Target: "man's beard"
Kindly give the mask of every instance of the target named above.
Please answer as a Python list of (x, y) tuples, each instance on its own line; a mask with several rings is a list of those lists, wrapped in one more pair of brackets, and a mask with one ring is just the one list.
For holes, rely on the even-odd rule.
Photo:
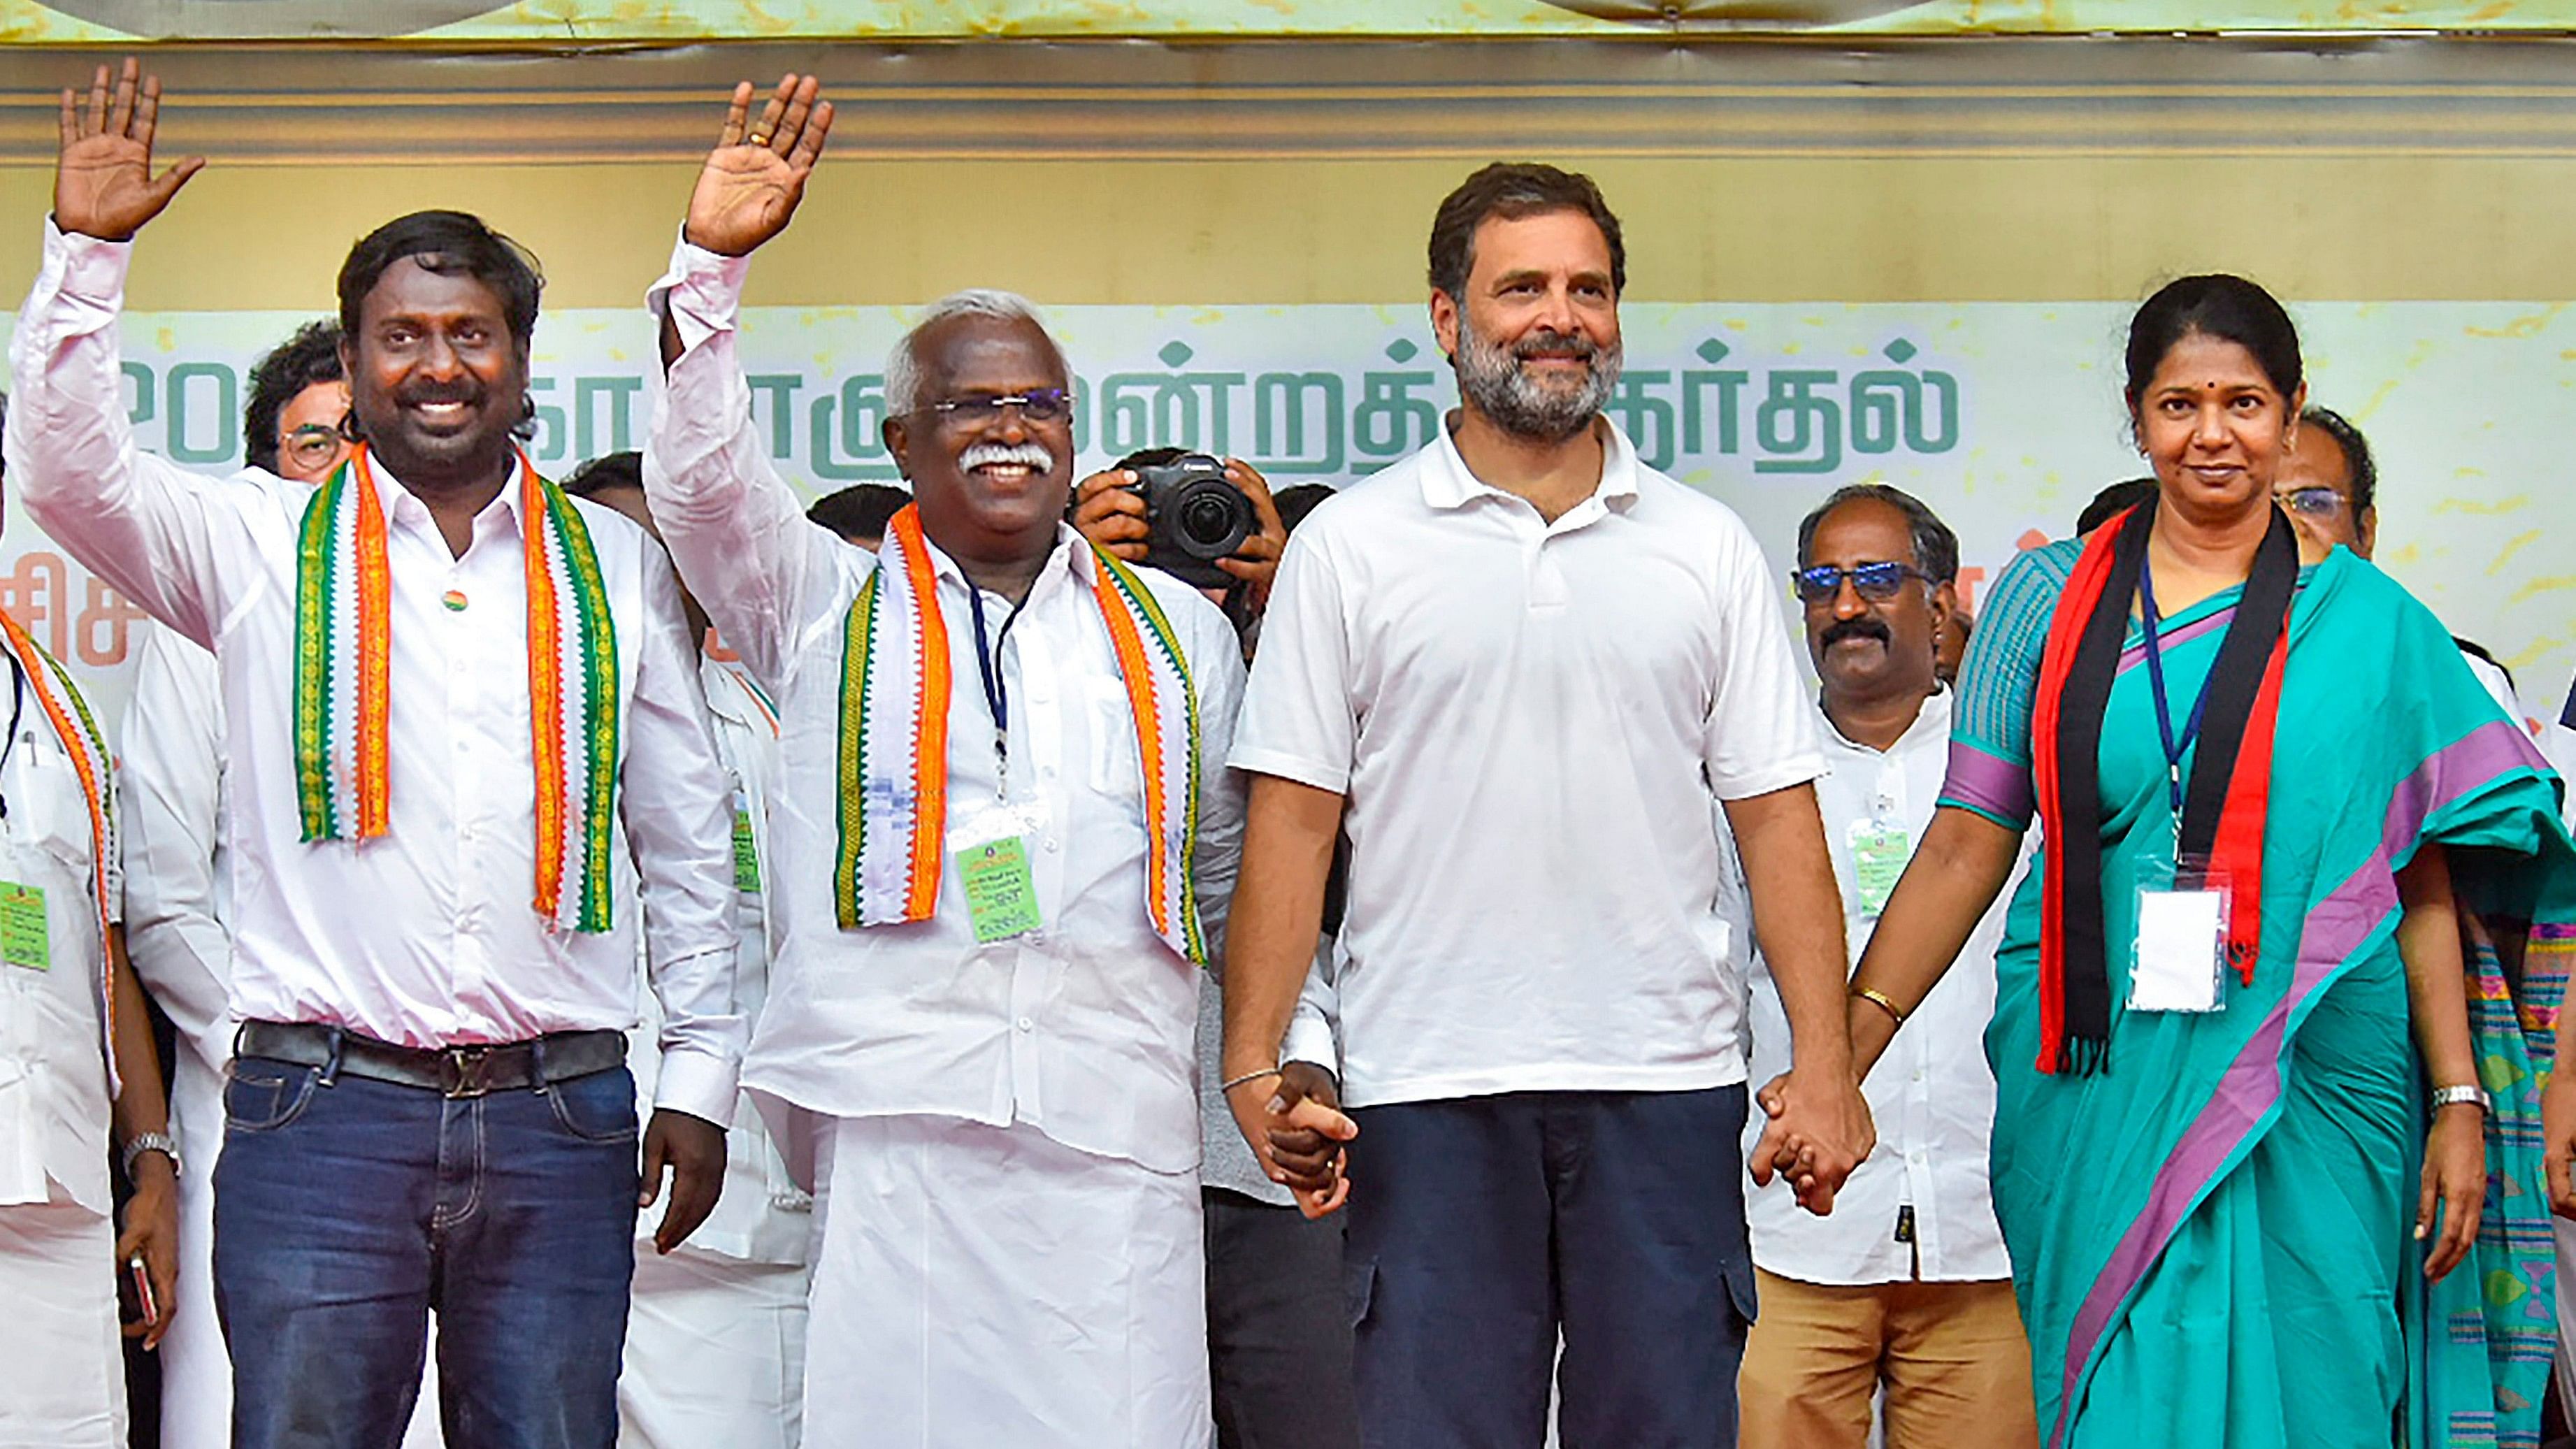
[[(1623, 361), (1621, 346), (1598, 347), (1580, 332), (1562, 333), (1540, 328), (1511, 344), (1489, 343), (1477, 335), (1461, 308), (1458, 356), (1455, 365), (1461, 393), (1480, 413), (1509, 434), (1545, 442), (1563, 442), (1586, 429), (1604, 408), (1616, 385)], [(1582, 383), (1573, 387), (1549, 387), (1533, 379), (1522, 366), (1522, 359), (1542, 355), (1584, 358), (1590, 366)]]

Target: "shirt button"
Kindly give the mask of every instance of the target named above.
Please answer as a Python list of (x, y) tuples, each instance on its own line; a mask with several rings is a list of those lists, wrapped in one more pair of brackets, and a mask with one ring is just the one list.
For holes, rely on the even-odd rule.
[(1023, 1033), (1032, 1032), (1034, 1026), (1033, 1019), (1027, 1016), (1020, 1016), (1015, 1023), (1017, 1031)]
[(1044, 849), (1051, 854), (1059, 851), (1059, 843), (1057, 839), (1051, 836), (1044, 839)]

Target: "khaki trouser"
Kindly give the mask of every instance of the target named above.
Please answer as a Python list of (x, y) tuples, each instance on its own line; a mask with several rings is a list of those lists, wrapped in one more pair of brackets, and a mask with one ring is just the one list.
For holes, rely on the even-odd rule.
[(1869, 1441), (1873, 1398), (1884, 1383), (1886, 1449), (2034, 1449), (2037, 1443), (2028, 1347), (2009, 1281), (1953, 1283), (1904, 1282), (1854, 1287), (1813, 1285), (1758, 1271), (1759, 1313), (1749, 1337), (1739, 1382), (1742, 1449), (1862, 1449)]

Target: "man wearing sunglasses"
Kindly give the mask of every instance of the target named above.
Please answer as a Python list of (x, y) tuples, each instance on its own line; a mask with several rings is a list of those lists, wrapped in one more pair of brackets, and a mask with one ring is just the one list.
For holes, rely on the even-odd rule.
[(755, 429), (735, 336), (746, 259), (792, 216), (832, 120), (813, 78), (788, 77), (756, 117), (744, 84), (698, 181), (669, 273), (653, 290), (665, 365), (645, 454), (644, 490), (685, 583), (781, 714), (781, 770), (764, 883), (779, 943), (745, 1078), (817, 1195), (804, 1442), (832, 1446), (1106, 1445), (1198, 1449), (1210, 1435), (1193, 1045), (1201, 967), (1221, 926), (1240, 838), (1240, 791), (1223, 767), (1244, 672), (1234, 634), (1214, 605), (1177, 579), (1112, 561), (1064, 524), (1075, 449), (1066, 358), (1027, 302), (1004, 292), (964, 291), (932, 305), (888, 357), (883, 436), (914, 492), (873, 554), (809, 524)]
[[(2027, 1352), (1988, 1186), (1986, 1143), (1996, 1089), (1981, 1044), (1994, 999), (1992, 959), (2009, 902), (2000, 898), (1968, 942), (1967, 969), (1949, 971), (1863, 1085), (1882, 1147), (1849, 1177), (1828, 1219), (1801, 1213), (1785, 1183), (1755, 1190), (1747, 1204), (1762, 1307), (1747, 1346), (1740, 1388), (1746, 1449), (1861, 1449), (1869, 1440), (1873, 1399), (1883, 1388), (1889, 1449), (2017, 1449), (2037, 1443)], [(1958, 541), (1920, 500), (1884, 484), (1843, 487), (1801, 522), (1794, 584), (1819, 681), (1826, 771), (1816, 789), (1845, 911), (1847, 944), (1855, 960), (1933, 811), (1946, 766), (1953, 697), (1936, 675), (1936, 655), (1954, 620)], [(1754, 1081), (1770, 1080), (1793, 1062), (1778, 986), (1757, 954), (1750, 1009)], [(1744, 1127), (1748, 1148), (1769, 1120), (1757, 1110)]]

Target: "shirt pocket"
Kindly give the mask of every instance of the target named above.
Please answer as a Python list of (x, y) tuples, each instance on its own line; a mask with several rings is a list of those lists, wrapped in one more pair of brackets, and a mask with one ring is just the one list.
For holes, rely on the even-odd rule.
[(87, 880), (93, 865), (94, 847), (87, 797), (70, 757), (43, 730), (26, 726), (10, 744), (6, 766), (0, 769), (0, 805), (6, 808), (6, 828), (12, 840), (37, 847), (69, 869), (75, 880)]
[(1084, 681), (1086, 745), (1091, 789), (1097, 794), (1121, 801), (1136, 802), (1142, 797), (1141, 766), (1134, 711), (1122, 678)]

